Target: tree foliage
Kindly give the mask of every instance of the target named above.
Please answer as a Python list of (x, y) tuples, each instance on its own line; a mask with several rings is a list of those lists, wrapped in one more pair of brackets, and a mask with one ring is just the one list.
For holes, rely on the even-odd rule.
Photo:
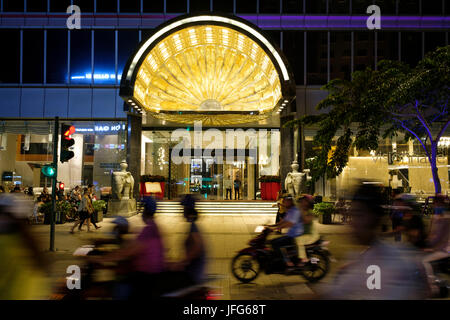
[[(437, 143), (449, 124), (448, 102), (450, 94), (450, 45), (429, 53), (414, 69), (401, 62), (387, 60), (379, 62), (377, 70), (367, 69), (353, 73), (351, 81), (339, 79), (332, 80), (321, 89), (328, 91), (328, 96), (317, 105), (318, 110), (328, 109), (327, 113), (307, 116), (288, 122), (284, 126), (296, 126), (300, 124), (317, 126), (318, 130), (313, 142), (320, 150), (310, 164), (313, 180), (325, 175), (329, 178), (337, 177), (347, 165), (350, 148), (354, 147), (364, 150), (377, 150), (380, 136), (384, 138), (395, 136), (400, 132), (405, 133), (405, 139), (415, 138), (420, 142), (431, 164), (437, 193), (441, 191), (436, 166), (436, 154)], [(339, 139), (334, 140), (339, 133)]]

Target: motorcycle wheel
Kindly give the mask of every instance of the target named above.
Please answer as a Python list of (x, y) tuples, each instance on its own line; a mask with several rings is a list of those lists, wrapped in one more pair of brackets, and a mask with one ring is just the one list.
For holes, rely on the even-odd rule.
[(328, 257), (318, 252), (315, 252), (308, 255), (309, 257), (309, 261), (304, 267), (302, 271), (302, 276), (311, 283), (316, 282), (320, 280), (328, 273), (329, 269), (329, 261)]
[(238, 280), (243, 283), (248, 283), (256, 279), (260, 272), (260, 263), (255, 257), (248, 253), (240, 253), (233, 258), (231, 268), (232, 266), (232, 273), (234, 277)]

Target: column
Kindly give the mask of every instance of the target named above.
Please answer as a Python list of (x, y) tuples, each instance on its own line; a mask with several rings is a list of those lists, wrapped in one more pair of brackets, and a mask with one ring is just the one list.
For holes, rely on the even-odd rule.
[(283, 125), (288, 121), (293, 119), (292, 115), (285, 117), (280, 117), (280, 142), (281, 146), (280, 157), (280, 173), (282, 188), (284, 188), (284, 180), (287, 174), (287, 173), (291, 171), (291, 165), (295, 158), (293, 150), (294, 150), (293, 146), (294, 142), (294, 133), (293, 135), (294, 130), (291, 128), (283, 128)]
[(128, 112), (127, 115), (127, 157), (128, 169), (131, 173), (134, 178), (135, 183), (133, 191), (135, 199), (139, 197), (139, 187), (141, 168), (140, 170), (141, 162), (141, 156), (142, 122), (142, 116), (139, 114)]

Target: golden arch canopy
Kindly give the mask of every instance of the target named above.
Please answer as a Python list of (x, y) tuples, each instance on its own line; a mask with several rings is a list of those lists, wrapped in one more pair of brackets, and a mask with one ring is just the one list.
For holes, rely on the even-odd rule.
[[(291, 83), (292, 79), (278, 52), (261, 45), (261, 41), (240, 30), (235, 25), (206, 19), (200, 24), (181, 24), (149, 43), (157, 35), (158, 31), (146, 41), (127, 64), (122, 77), (121, 96), (132, 105), (151, 113), (154, 117), (187, 124), (201, 119), (205, 125), (242, 123), (255, 121), (268, 117), (282, 103), (289, 98), (283, 88), (286, 83)], [(198, 16), (193, 21), (199, 22)]]

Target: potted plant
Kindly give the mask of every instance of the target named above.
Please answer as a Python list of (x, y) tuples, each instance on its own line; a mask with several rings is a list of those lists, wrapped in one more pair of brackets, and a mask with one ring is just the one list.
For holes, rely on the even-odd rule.
[(332, 203), (325, 202), (315, 203), (313, 210), (314, 215), (318, 217), (319, 221), (319, 223), (326, 224), (331, 224), (332, 222), (332, 214), (334, 213), (335, 209), (334, 204)]
[[(156, 175), (142, 175), (140, 181), (140, 194), (141, 196), (152, 195), (159, 199), (163, 199), (165, 191), (165, 183), (166, 179), (164, 176)], [(161, 192), (147, 192), (146, 183), (159, 183)]]
[[(71, 218), (71, 216), (73, 213), (73, 208), (72, 204), (67, 201), (57, 201), (56, 204), (55, 223), (59, 224), (63, 224), (65, 223), (67, 218)], [(44, 215), (44, 224), (50, 224), (50, 218), (52, 205), (51, 201), (41, 205), (39, 209)]]
[(107, 204), (106, 201), (102, 200), (96, 200), (98, 201), (93, 201), (92, 203), (94, 210), (93, 216), (94, 222), (101, 222), (103, 219), (103, 214)]
[(280, 185), (281, 180), (279, 176), (273, 175), (264, 175), (259, 178), (259, 182), (261, 182), (261, 199), (264, 200), (276, 200), (278, 191), (281, 189), (281, 183)]

